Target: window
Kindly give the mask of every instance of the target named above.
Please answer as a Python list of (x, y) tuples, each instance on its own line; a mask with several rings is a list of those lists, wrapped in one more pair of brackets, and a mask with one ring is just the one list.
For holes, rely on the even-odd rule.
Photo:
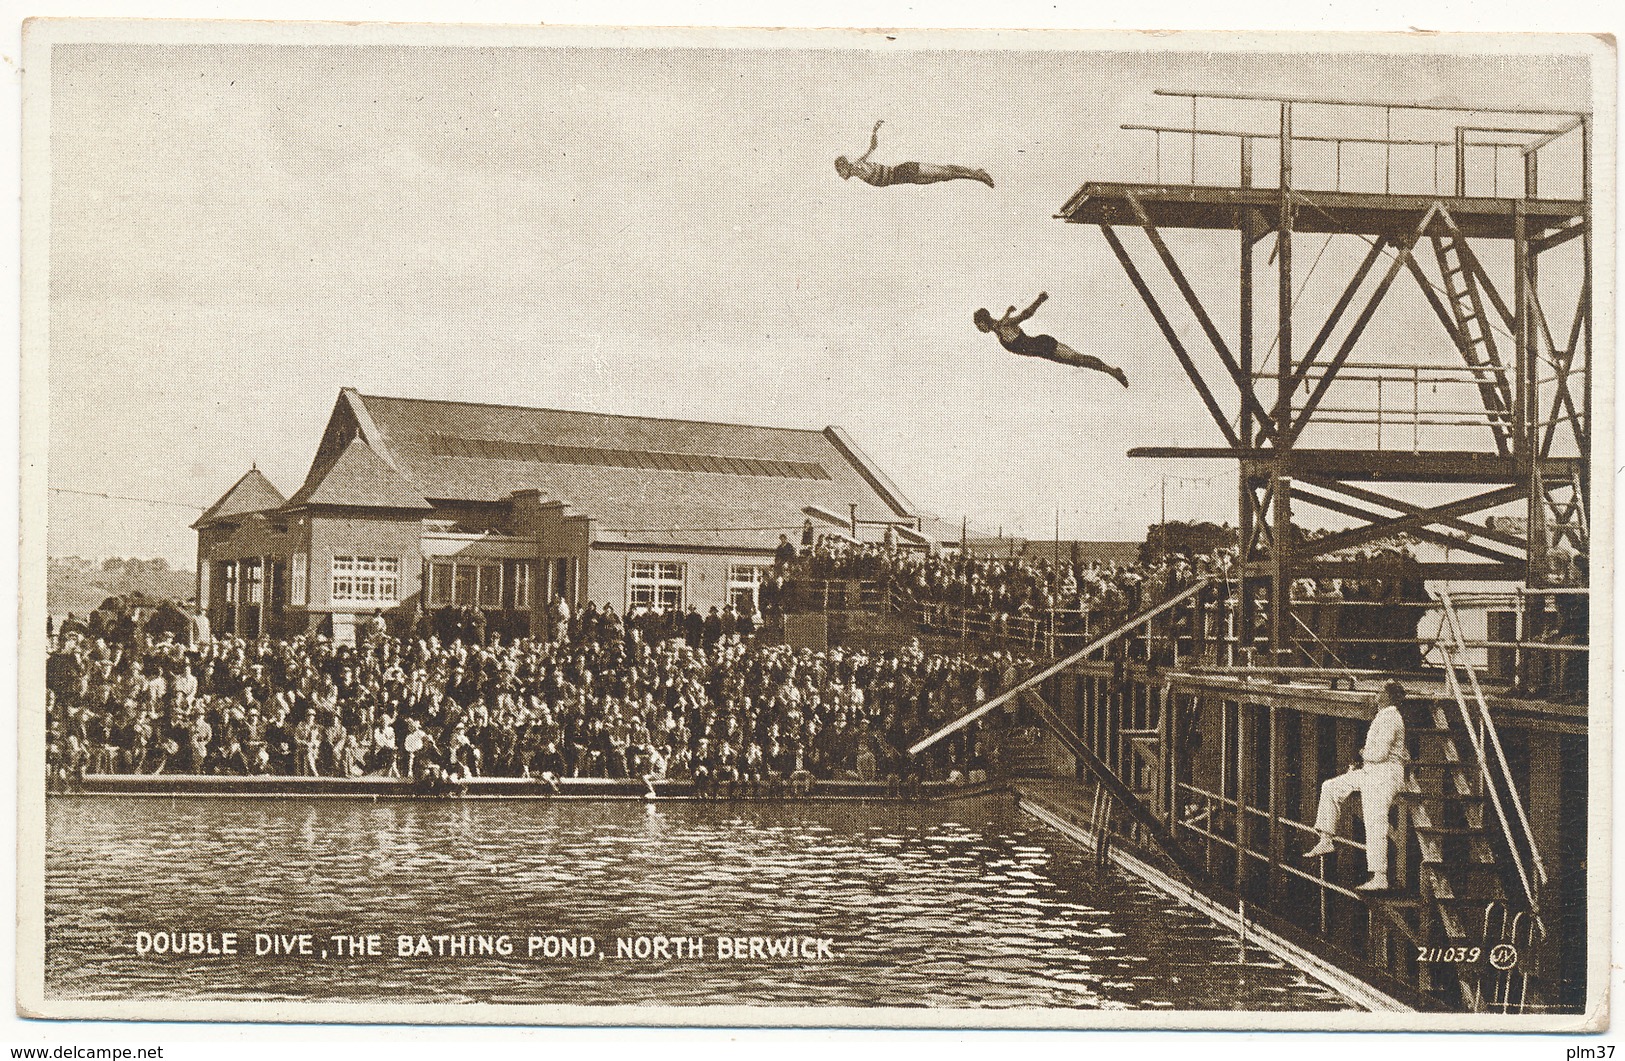
[(332, 589), (331, 597), (334, 602), (393, 604), (399, 599), (399, 560), (392, 557), (352, 557), (334, 556), (332, 563), (331, 583)]
[(335, 601), (356, 599), (355, 592), (354, 569), (355, 559), (347, 557), (335, 557), (332, 564), (331, 599)]
[[(435, 607), (477, 605), (486, 610), (498, 610), (506, 607), (529, 608), (531, 579), (531, 561), (485, 562), (484, 563), (438, 562), (429, 564), (427, 596), (430, 606)], [(514, 584), (515, 604), (505, 604), (504, 584)], [(517, 582), (523, 578), (523, 595)]]
[(224, 599), (226, 604), (236, 604), (238, 599), (237, 588), (237, 564), (232, 561), (227, 561), (220, 564), (220, 581), (224, 591)]
[(728, 574), (728, 596), (736, 611), (748, 615), (755, 610), (759, 602), (758, 589), (768, 569), (764, 566), (751, 564), (730, 564)]
[(489, 565), (482, 565), (477, 569), (478, 581), (478, 602), (480, 607), (487, 609), (500, 609), (502, 605), (502, 567), (499, 563)]
[(453, 594), (454, 565), (450, 563), (434, 563), (428, 566), (428, 598), (431, 606), (442, 607), (452, 604)]
[(628, 608), (645, 607), (663, 611), (683, 608), (685, 564), (676, 562), (632, 561), (628, 584)]
[(473, 604), (476, 595), (478, 583), (477, 566), (468, 564), (454, 564), (452, 603), (458, 605)]
[(525, 560), (508, 561), (507, 568), (508, 581), (512, 588), (512, 607), (521, 610), (532, 608), (532, 586), (534, 578), (534, 562)]
[(207, 609), (211, 602), (211, 565), (207, 563), (199, 564), (198, 604), (200, 608)]
[(295, 606), (302, 606), (308, 603), (308, 577), (309, 555), (303, 552), (292, 555), (291, 574), (291, 603)]
[(394, 558), (379, 558), (374, 561), (376, 577), (375, 586), (375, 599), (392, 603), (397, 602), (400, 596), (399, 561)]
[(243, 604), (256, 605), (263, 603), (262, 590), (262, 566), (260, 560), (245, 560), (239, 562), (239, 568), (243, 584), (241, 588)]
[(272, 608), (280, 610), (287, 605), (288, 574), (286, 561), (270, 558), (265, 565), (265, 600)]

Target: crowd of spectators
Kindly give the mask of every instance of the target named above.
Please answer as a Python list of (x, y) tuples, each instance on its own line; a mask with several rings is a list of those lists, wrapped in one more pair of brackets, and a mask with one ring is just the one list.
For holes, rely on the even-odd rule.
[[(559, 602), (534, 630), (505, 629), (476, 607), (415, 613), (388, 626), (381, 615), (363, 624), (355, 646), (317, 635), (284, 640), (191, 636), (159, 623), (67, 623), (54, 636), (48, 662), (50, 767), (58, 785), (89, 773), (187, 773), (410, 777), (427, 783), (483, 775), (531, 778), (546, 784), (573, 777), (693, 781), (699, 791), (773, 792), (826, 779), (887, 780), (896, 785), (986, 772), (991, 748), (974, 725), (915, 759), (904, 752), (911, 743), (999, 690), (1027, 661), (1003, 650), (928, 655), (916, 643), (898, 652), (797, 650), (757, 640), (763, 613), (723, 608), (618, 613), (590, 605), (577, 614)], [(775, 617), (814, 584), (871, 583), (929, 630), (974, 614), (982, 631), (1066, 637), (1096, 636), (1207, 578), (1188, 606), (1169, 613), (1158, 633), (1196, 655), (1234, 636), (1238, 570), (1232, 547), (1195, 557), (1147, 550), (1136, 563), (990, 557), (900, 548), (896, 540), (859, 544), (831, 536), (782, 547), (760, 591), (762, 612)], [(1293, 585), (1294, 635), (1309, 663), (1409, 669), (1421, 663), (1415, 632), (1428, 600), (1408, 541), (1369, 546), (1358, 557), (1383, 562), (1393, 573), (1365, 579), (1302, 579)], [(1268, 601), (1262, 601), (1255, 630), (1267, 629)]]
[[(1163, 655), (1172, 656), (1170, 641), (1177, 638), (1184, 654), (1201, 656), (1228, 641), (1235, 648), (1249, 647), (1239, 632), (1239, 565), (1233, 545), (1196, 555), (1145, 549), (1137, 562), (979, 556), (970, 551), (934, 553), (897, 547), (896, 542), (862, 543), (825, 535), (778, 564), (763, 599), (786, 609), (808, 602), (807, 588), (845, 581), (873, 584), (890, 601), (931, 627), (951, 630), (958, 626), (1037, 644), (1044, 639), (1077, 642), (1105, 633), (1206, 578), (1210, 581), (1189, 603), (1158, 623)], [(1304, 578), (1292, 583), (1293, 621), (1289, 637), (1301, 644), (1295, 662), (1404, 670), (1420, 666), (1417, 626), (1429, 602), (1411, 538), (1398, 536), (1392, 540), (1337, 554), (1340, 559), (1372, 561), (1381, 574), (1360, 579)], [(1253, 647), (1263, 646), (1269, 626), (1269, 601), (1263, 592), (1255, 602)], [(1304, 534), (1306, 544), (1327, 532)]]
[(1416, 670), (1422, 666), (1422, 646), (1417, 634), (1420, 623), (1431, 602), (1415, 553), (1414, 542), (1406, 535), (1392, 541), (1351, 551), (1346, 558), (1371, 562), (1385, 574), (1366, 578), (1301, 578), (1292, 586), (1294, 638), (1303, 642), (1303, 651), (1313, 663), (1357, 669)]
[(927, 625), (951, 627), (959, 615), (972, 616), (974, 628), (1018, 636), (1042, 632), (1063, 635), (1099, 634), (1212, 575), (1215, 583), (1203, 598), (1214, 606), (1230, 597), (1236, 551), (1222, 548), (1206, 555), (1161, 554), (1137, 563), (989, 557), (969, 552), (931, 553), (900, 548), (891, 543), (856, 543), (828, 536), (818, 539), (791, 562), (780, 564), (763, 597), (774, 606), (796, 607), (798, 588), (841, 579), (878, 585), (889, 599), (921, 617)]
[(370, 623), (355, 646), (318, 636), (280, 640), (219, 637), (188, 645), (171, 637), (123, 642), (58, 630), (48, 657), (48, 756), (53, 784), (70, 787), (87, 773), (163, 773), (407, 777), (429, 788), (477, 775), (529, 778), (545, 786), (573, 777), (637, 779), (652, 787), (661, 780), (691, 780), (700, 794), (766, 794), (806, 788), (821, 779), (874, 780), (903, 790), (929, 780), (977, 779), (990, 766), (981, 728), (973, 724), (915, 757), (905, 754), (910, 744), (993, 694), (1028, 662), (1002, 652), (928, 655), (915, 643), (897, 652), (813, 651), (763, 643), (740, 629), (711, 633), (704, 616), (693, 631), (687, 614), (623, 616), (590, 606), (535, 637), (395, 636)]

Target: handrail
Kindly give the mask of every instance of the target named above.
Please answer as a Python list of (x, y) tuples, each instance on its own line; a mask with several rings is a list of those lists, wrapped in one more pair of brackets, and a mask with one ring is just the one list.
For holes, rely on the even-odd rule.
[[(1153, 95), (1217, 100), (1250, 101), (1385, 109), (1487, 114), (1539, 115), (1576, 118), (1591, 114), (1590, 110), (1557, 109), (1520, 106), (1502, 107), (1460, 104), (1424, 103), (1413, 100), (1366, 100), (1293, 94), (1246, 92), (1238, 90), (1193, 91), (1186, 89), (1154, 88)], [(1559, 131), (1569, 131), (1572, 126)]]
[[(1532, 828), (1521, 798), (1511, 780), (1510, 768), (1476, 673), (1476, 668), (1469, 662), (1466, 668), (1476, 704), (1493, 747), (1519, 819), (1519, 824), (1527, 840), (1540, 884), (1548, 883), (1548, 875), (1534, 839)], [(1459, 620), (1448, 590), (1441, 590), (1440, 594), (1445, 606), (1445, 614), (1451, 626), (1453, 640), (1461, 647), (1465, 642)]]
[(1049, 666), (917, 742), (908, 749), (910, 754), (916, 754), (952, 733), (1001, 706), (1007, 701), (1081, 661), (1089, 655), (1194, 595), (1211, 582), (1215, 576), (1207, 576), (1199, 580), (1180, 593), (1132, 619), (1081, 649)]
[(1507, 841), (1514, 865), (1525, 894), (1533, 907), (1536, 901), (1522, 857), (1512, 840), (1511, 829), (1498, 789), (1488, 776), (1488, 764), (1482, 741), (1473, 731), (1473, 726), (1465, 696), (1455, 675), (1457, 665), (1455, 655), (1447, 643), (1441, 642), (1440, 646), (1444, 657), (1447, 684), (1455, 698), (1480, 768), (1480, 772)]
[[(1091, 639), (1094, 619), (1108, 614), (1072, 605), (1037, 609), (1028, 614), (991, 612), (944, 600), (923, 600), (867, 580), (861, 606), (897, 613), (931, 633), (992, 640), (1043, 650), (1051, 658)], [(1216, 601), (1211, 604), (1221, 629), (1206, 628), (1196, 633), (1177, 635), (1180, 650), (1206, 645), (1235, 650), (1253, 642), (1225, 626), (1237, 603), (1233, 599)], [(1462, 649), (1521, 649), (1572, 655), (1590, 652), (1590, 645), (1521, 639), (1461, 638)], [(1421, 645), (1424, 655), (1439, 650), (1438, 635), (1431, 638), (1361, 636), (1340, 631), (1320, 647)], [(1312, 597), (1293, 600), (1295, 612), (1331, 605), (1348, 613), (1361, 609), (1392, 609), (1395, 602)], [(1452, 595), (1456, 608), (1519, 607), (1523, 604), (1518, 594), (1467, 593)], [(1309, 638), (1292, 637), (1292, 644), (1306, 650), (1321, 640), (1319, 631), (1306, 628)], [(1366, 668), (1369, 674), (1392, 673), (1393, 666)], [(1172, 645), (1176, 635), (1170, 631), (1165, 644)], [(869, 588), (883, 589), (871, 597)], [(1429, 607), (1438, 611), (1437, 601)]]
[[(1282, 135), (1279, 131), (1265, 132), (1205, 127), (1172, 126), (1140, 123), (1121, 123), (1119, 128), (1126, 131), (1140, 131), (1189, 136), (1205, 136), (1235, 139), (1280, 140)], [(1454, 147), (1456, 140), (1383, 137), (1357, 135), (1335, 136), (1292, 132), (1286, 137), (1297, 142), (1432, 147)], [(1485, 129), (1465, 126), (1463, 131), (1478, 132), (1504, 132), (1534, 135), (1549, 133), (1547, 129)], [(1468, 141), (1468, 146), (1487, 147), (1523, 148), (1527, 141)]]
[(1444, 624), (1451, 632), (1448, 640), (1441, 637), (1439, 646), (1444, 655), (1446, 681), (1456, 701), (1479, 764), (1481, 776), (1495, 809), (1522, 888), (1537, 922), (1540, 923), (1538, 887), (1533, 884), (1498, 788), (1490, 774), (1490, 765), (1483, 738), (1476, 733), (1466, 697), (1456, 672), (1458, 664), (1467, 671), (1483, 731), (1488, 734), (1500, 771), (1516, 813), (1523, 840), (1527, 843), (1538, 883), (1546, 884), (1548, 877), (1521, 799), (1513, 782), (1508, 764), (1473, 665), (1467, 658), (1459, 620), (1448, 592), (1441, 590), (1439, 595), (1444, 607)]

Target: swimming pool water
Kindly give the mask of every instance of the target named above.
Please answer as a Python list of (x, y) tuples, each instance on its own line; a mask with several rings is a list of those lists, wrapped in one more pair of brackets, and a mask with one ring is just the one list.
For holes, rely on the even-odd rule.
[[(942, 803), (742, 803), (436, 800), (382, 801), (66, 797), (49, 800), (46, 893), (46, 994), (51, 998), (574, 1004), (1316, 1010), (1348, 1008), (1341, 998), (1135, 879), (1113, 871), (1098, 877), (1086, 852), (997, 797)], [(237, 956), (139, 954), (139, 932), (238, 933)], [(402, 936), (507, 936), (514, 954), (401, 956)], [(828, 940), (824, 954), (718, 956), (718, 936)], [(703, 937), (703, 953), (616, 956), (617, 939)], [(319, 953), (254, 955), (256, 932), (283, 941), (307, 932)], [(334, 935), (380, 937), (378, 955), (340, 956)], [(576, 956), (528, 952), (531, 938), (575, 941)], [(582, 937), (594, 940), (595, 955), (580, 957)]]

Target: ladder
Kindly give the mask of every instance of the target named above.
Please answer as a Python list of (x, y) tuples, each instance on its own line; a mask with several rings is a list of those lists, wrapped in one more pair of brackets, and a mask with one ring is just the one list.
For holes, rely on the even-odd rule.
[[(1547, 870), (1535, 841), (1523, 801), (1512, 781), (1510, 768), (1474, 666), (1467, 656), (1466, 642), (1452, 598), (1448, 592), (1441, 590), (1439, 596), (1443, 606), (1443, 624), (1440, 643), (1444, 653), (1447, 684), (1455, 698), (1475, 753), (1482, 786), (1491, 799), (1525, 900), (1539, 922), (1539, 889), (1548, 882)], [(1458, 668), (1465, 671), (1469, 679), (1473, 702), (1471, 708), (1457, 674)]]
[(1447, 216), (1448, 236), (1430, 236), (1457, 331), (1458, 347), (1477, 382), (1498, 451), (1503, 457), (1511, 453), (1511, 413), (1513, 401), (1507, 378), (1492, 335), (1476, 276), (1476, 262), (1461, 232)]
[[(1402, 796), (1419, 857), (1416, 869), (1417, 899), (1411, 904), (1375, 900), (1377, 910), (1398, 925), (1412, 944), (1461, 956), (1462, 960), (1442, 964), (1418, 962), (1418, 986), (1427, 993), (1445, 997), (1459, 991), (1461, 1003), (1471, 1013), (1487, 1009), (1482, 970), (1482, 942), (1472, 937), (1477, 911), (1487, 903), (1503, 901), (1505, 895), (1496, 858), (1484, 826), (1484, 795), (1471, 761), (1462, 758), (1462, 730), (1441, 705), (1433, 705), (1427, 727), (1407, 727), (1407, 736), (1417, 743), (1418, 756), (1411, 762)], [(1404, 917), (1413, 910), (1419, 921), (1413, 927)], [(1477, 946), (1476, 960), (1466, 960)]]

